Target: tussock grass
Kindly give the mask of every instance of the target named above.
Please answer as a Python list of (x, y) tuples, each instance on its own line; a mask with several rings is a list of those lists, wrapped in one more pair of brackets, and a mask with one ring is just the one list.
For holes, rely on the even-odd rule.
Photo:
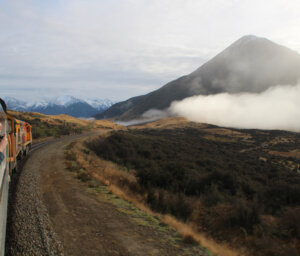
[(213, 240), (203, 233), (199, 233), (193, 230), (193, 229), (190, 225), (192, 224), (187, 224), (180, 221), (169, 215), (165, 215), (163, 218), (164, 223), (165, 223), (173, 227), (177, 230), (178, 230), (180, 234), (182, 234), (184, 241), (187, 242), (191, 243), (194, 241), (198, 242), (200, 245), (204, 247), (209, 249), (212, 253), (221, 256), (246, 256), (245, 252), (238, 252), (237, 250), (229, 248), (228, 244), (222, 243), (218, 243)]

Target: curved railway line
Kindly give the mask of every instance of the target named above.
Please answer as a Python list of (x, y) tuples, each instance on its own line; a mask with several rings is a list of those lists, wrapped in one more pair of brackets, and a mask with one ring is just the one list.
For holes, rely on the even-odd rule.
[(42, 197), (39, 184), (40, 184), (40, 179), (38, 169), (32, 168), (28, 171), (22, 168), (26, 165), (30, 165), (31, 155), (43, 147), (53, 143), (58, 139), (39, 143), (33, 145), (29, 153), (29, 157), (22, 160), (17, 171), (11, 180), (8, 204), (8, 216), (7, 221), (6, 244), (5, 246), (6, 250), (5, 255), (61, 255), (61, 250), (50, 224), (47, 211), (42, 201)]

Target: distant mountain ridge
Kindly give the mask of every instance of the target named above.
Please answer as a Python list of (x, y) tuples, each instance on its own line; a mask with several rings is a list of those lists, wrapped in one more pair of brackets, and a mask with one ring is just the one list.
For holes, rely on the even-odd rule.
[(168, 83), (159, 89), (146, 95), (138, 96), (119, 103), (115, 104), (102, 113), (95, 115), (96, 119), (113, 118), (121, 120), (127, 120), (139, 118), (142, 114), (151, 109), (157, 109), (161, 110), (169, 107), (173, 101), (200, 94), (205, 95), (221, 93), (223, 92), (234, 93), (246, 92), (259, 93), (274, 85), (295, 85), (300, 78), (300, 56), (298, 53), (264, 38), (249, 35), (243, 37), (235, 42), (220, 53), (190, 74), (179, 78)]
[(86, 99), (79, 99), (75, 97), (67, 95), (56, 97), (49, 100), (43, 100), (35, 102), (28, 102), (11, 97), (3, 97), (7, 105), (8, 109), (20, 111), (38, 112), (44, 114), (50, 115), (65, 114), (75, 117), (83, 117), (85, 118), (90, 117), (109, 108), (114, 103), (107, 99), (90, 98)]

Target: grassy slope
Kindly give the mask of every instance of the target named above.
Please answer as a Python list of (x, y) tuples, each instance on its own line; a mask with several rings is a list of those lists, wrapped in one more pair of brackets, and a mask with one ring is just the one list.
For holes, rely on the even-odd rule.
[(119, 131), (104, 139), (100, 138), (89, 143), (88, 146), (103, 158), (124, 166), (134, 174), (138, 181), (139, 188), (136, 193), (147, 194), (146, 201), (153, 210), (163, 213), (168, 213), (181, 219), (194, 223), (198, 230), (207, 232), (214, 237), (220, 240), (226, 240), (235, 245), (245, 245), (256, 255), (297, 255), (300, 251), (299, 245), (300, 233), (300, 175), (294, 171), (300, 154), (300, 134), (278, 131), (234, 130), (190, 123), (185, 120), (167, 119), (143, 126), (134, 127), (128, 131)]

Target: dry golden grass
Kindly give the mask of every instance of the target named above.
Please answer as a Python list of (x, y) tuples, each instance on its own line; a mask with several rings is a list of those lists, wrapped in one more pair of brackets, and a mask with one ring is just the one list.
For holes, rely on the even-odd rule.
[(295, 142), (295, 138), (291, 137), (285, 137), (279, 136), (275, 138), (269, 142), (269, 143), (274, 145), (282, 143), (291, 143)]
[(101, 128), (118, 130), (120, 129), (124, 129), (126, 128), (120, 125), (119, 125), (107, 120), (90, 120), (77, 118), (67, 115), (63, 114), (57, 115), (45, 115), (40, 113), (34, 112), (22, 112), (10, 110), (8, 111), (11, 115), (23, 118), (29, 121), (38, 118), (42, 121), (40, 122), (45, 122), (52, 125), (61, 125), (65, 123), (71, 124), (79, 126), (86, 127), (93, 129)]
[(194, 127), (203, 128), (207, 126), (204, 124), (197, 123), (193, 123), (187, 120), (186, 118), (182, 117), (168, 117), (170, 118), (165, 118), (155, 121), (141, 125), (131, 126), (130, 129), (153, 129), (158, 128), (156, 129), (162, 128), (167, 129), (182, 128), (187, 126), (191, 127), (196, 126)]
[(190, 225), (179, 221), (173, 217), (169, 215), (165, 215), (163, 219), (164, 223), (165, 223), (173, 227), (181, 233), (185, 239), (189, 240), (192, 239), (199, 243), (200, 245), (209, 249), (213, 254), (221, 256), (245, 256), (246, 254), (242, 252), (237, 252), (237, 250), (231, 249), (225, 244), (218, 243), (216, 242), (212, 239), (207, 237), (205, 234), (196, 232), (193, 229)]
[(292, 151), (288, 152), (272, 151), (267, 152), (271, 155), (283, 157), (292, 157), (300, 159), (300, 151)]
[[(84, 147), (82, 140), (79, 144), (78, 142), (73, 150), (73, 151), (76, 156), (78, 163), (89, 172), (90, 175), (104, 184), (108, 186), (111, 190), (117, 191), (116, 187), (122, 188), (123, 192), (126, 192), (127, 196), (131, 196), (137, 201), (144, 201), (145, 196), (139, 194), (138, 197), (136, 192), (140, 192), (141, 189), (134, 174), (134, 170), (131, 170), (131, 172), (126, 172), (125, 170), (121, 170), (117, 165), (111, 162), (98, 158), (95, 153), (90, 151)], [(89, 154), (83, 152), (83, 148)]]
[(106, 128), (118, 130), (119, 129), (123, 129), (124, 127), (107, 120), (89, 120), (76, 118), (68, 115), (62, 114), (60, 115), (50, 115), (46, 117), (48, 117), (48, 121), (57, 120), (66, 121), (66, 122), (75, 124), (83, 126), (90, 126), (93, 128)]
[(223, 128), (212, 128), (208, 129), (204, 129), (202, 130), (206, 133), (209, 133), (219, 135), (223, 135), (235, 137), (251, 139), (251, 135), (247, 133), (240, 132), (229, 129)]
[(237, 141), (237, 139), (228, 137), (229, 136), (223, 137), (224, 136), (220, 137), (219, 137), (212, 135), (206, 135), (202, 137), (205, 138), (205, 139), (219, 142), (228, 142), (232, 143)]
[[(205, 136), (206, 139), (218, 141), (230, 142), (234, 142), (236, 137), (237, 138), (241, 138), (249, 140), (253, 137), (250, 134), (232, 130), (231, 129), (221, 128), (208, 128), (208, 125), (204, 123), (197, 123), (191, 122), (187, 119), (183, 117), (167, 117), (169, 118), (165, 118), (148, 123), (142, 125), (138, 125), (129, 127), (129, 129), (169, 129), (184, 128), (186, 127), (191, 128), (202, 129), (204, 133), (208, 133), (209, 134)], [(233, 140), (216, 137), (213, 135), (219, 135), (224, 136), (231, 137), (235, 138)]]

